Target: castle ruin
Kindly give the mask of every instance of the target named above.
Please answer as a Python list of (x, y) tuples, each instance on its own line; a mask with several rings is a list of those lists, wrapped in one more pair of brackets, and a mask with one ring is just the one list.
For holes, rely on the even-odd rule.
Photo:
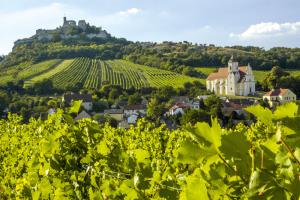
[[(54, 39), (56, 37), (63, 39), (71, 39), (71, 38), (75, 39), (80, 37), (80, 34), (84, 34), (86, 37), (90, 39), (95, 38), (101, 38), (106, 39), (109, 35), (106, 31), (99, 27), (92, 26), (84, 20), (79, 20), (78, 23), (74, 20), (67, 20), (67, 17), (63, 17), (63, 25), (55, 29), (51, 30), (40, 29), (36, 30), (36, 34), (33, 37), (15, 41), (15, 45), (19, 44), (23, 44), (27, 43), (32, 42), (37, 39), (39, 41), (50, 41)], [(70, 33), (70, 30), (76, 30), (75, 34)]]

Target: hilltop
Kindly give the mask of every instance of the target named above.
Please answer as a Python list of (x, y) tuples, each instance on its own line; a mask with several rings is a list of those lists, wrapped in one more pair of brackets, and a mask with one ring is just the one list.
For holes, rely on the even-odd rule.
[(36, 34), (29, 38), (21, 39), (17, 40), (14, 44), (16, 46), (23, 44), (31, 44), (35, 42), (56, 42), (71, 39), (85, 40), (88, 39), (96, 41), (99, 40), (107, 40), (111, 38), (111, 35), (106, 32), (108, 31), (102, 30), (102, 27), (91, 26), (91, 25), (84, 20), (79, 20), (77, 25), (77, 22), (73, 20), (68, 20), (65, 16), (63, 19), (63, 25), (55, 29), (51, 30), (40, 29), (36, 30)]

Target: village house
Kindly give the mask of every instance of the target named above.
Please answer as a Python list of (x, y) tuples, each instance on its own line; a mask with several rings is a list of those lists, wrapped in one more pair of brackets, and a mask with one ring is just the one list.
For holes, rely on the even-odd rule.
[(174, 96), (176, 97), (172, 97), (173, 102), (174, 101), (173, 105), (180, 104), (185, 104), (188, 108), (195, 109), (200, 109), (200, 100), (198, 98), (194, 99), (191, 98), (187, 96)]
[(179, 114), (184, 114), (184, 112), (186, 109), (190, 109), (199, 110), (200, 108), (200, 100), (198, 99), (191, 99), (187, 96), (175, 96), (177, 97), (172, 97), (173, 104), (167, 113), (165, 113), (165, 116), (171, 116)]
[(87, 113), (87, 112), (83, 110), (83, 111), (79, 113), (75, 119), (75, 121), (76, 121), (84, 119), (90, 119), (91, 117), (91, 115)]
[(174, 101), (174, 104), (179, 103), (189, 103), (190, 102), (190, 98), (187, 96), (175, 96), (171, 97), (172, 101)]
[(184, 110), (188, 109), (191, 107), (186, 103), (176, 103), (176, 104), (172, 106), (166, 114), (167, 115), (172, 116), (180, 114), (182, 115), (184, 114)]
[(147, 106), (142, 104), (138, 104), (136, 105), (128, 105), (124, 107), (124, 116), (127, 117), (128, 117), (134, 114), (139, 115), (145, 116), (146, 114), (146, 112)]
[(243, 96), (247, 96), (251, 94), (253, 95), (255, 92), (255, 83), (254, 76), (252, 70), (252, 68), (249, 63), (248, 66), (243, 67), (239, 67), (238, 62), (234, 60), (236, 59), (232, 56), (229, 61), (228, 63), (228, 67), (224, 68), (219, 68), (218, 72), (212, 73), (207, 77), (206, 84), (207, 90), (213, 92), (218, 95), (222, 95)]
[(287, 89), (279, 88), (281, 89), (274, 89), (270, 91), (263, 96), (263, 100), (269, 102), (267, 103), (272, 107), (289, 102), (294, 101), (297, 99), (296, 94), (294, 94), (291, 90)]
[(94, 110), (93, 109), (92, 95), (88, 94), (79, 94), (72, 93), (68, 94), (65, 94), (62, 99), (62, 101), (67, 103), (69, 106), (74, 101), (82, 101), (82, 106), (85, 110), (90, 111)]
[(254, 105), (258, 103), (259, 102), (253, 99), (225, 99), (227, 100), (222, 100), (222, 106), (221, 111), (222, 109), (222, 114), (225, 116), (232, 116), (233, 113), (239, 114), (239, 115), (243, 113), (244, 115), (245, 113), (244, 108), (246, 108), (250, 106)]
[(107, 115), (117, 120), (118, 121), (122, 121), (124, 116), (124, 112), (123, 109), (106, 109), (108, 110), (104, 110), (104, 115)]

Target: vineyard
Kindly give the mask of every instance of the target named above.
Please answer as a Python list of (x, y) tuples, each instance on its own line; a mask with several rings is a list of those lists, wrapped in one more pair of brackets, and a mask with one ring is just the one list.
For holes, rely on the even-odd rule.
[(99, 88), (104, 84), (119, 85), (126, 89), (132, 87), (138, 88), (147, 87), (158, 87), (167, 86), (182, 87), (185, 82), (191, 82), (199, 79), (197, 79), (182, 75), (172, 72), (135, 64), (124, 60), (118, 60), (104, 61), (95, 59), (81, 58), (65, 60), (52, 60), (40, 63), (34, 65), (28, 64), (20, 70), (16, 70), (17, 67), (11, 67), (12, 70), (8, 70), (1, 78), (0, 84), (3, 84), (9, 81), (25, 80), (25, 87), (28, 87), (39, 81), (46, 79), (51, 79), (55, 87), (65, 89), (78, 84), (85, 88)]
[(17, 66), (9, 67), (11, 68), (1, 71), (1, 75), (0, 84), (4, 84), (10, 81), (26, 80), (30, 80), (32, 78), (43, 74), (56, 68), (62, 61), (63, 60), (55, 59), (57, 60), (52, 60), (46, 61), (36, 64), (32, 64), (29, 62), (23, 63)]
[(136, 127), (132, 127), (128, 130), (113, 128), (107, 125), (100, 125), (96, 122), (88, 119), (74, 123), (69, 115), (60, 110), (45, 121), (32, 119), (28, 124), (23, 124), (20, 117), (11, 114), (8, 120), (0, 120), (0, 199), (60, 199), (125, 199), (129, 200), (140, 199), (190, 200), (249, 199), (286, 199), (298, 200), (300, 196), (300, 133), (298, 105), (291, 103), (282, 106), (273, 112), (260, 106), (248, 107), (247, 111), (255, 116), (257, 121), (250, 126), (240, 124), (234, 129), (222, 129), (216, 120), (212, 120), (211, 126), (203, 121), (193, 126), (170, 131), (164, 125), (157, 127), (153, 124), (142, 119), (138, 123)]

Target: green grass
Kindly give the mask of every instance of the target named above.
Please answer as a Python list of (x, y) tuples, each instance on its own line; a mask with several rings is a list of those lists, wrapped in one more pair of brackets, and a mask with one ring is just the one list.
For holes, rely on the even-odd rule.
[(293, 76), (300, 76), (300, 70), (296, 69), (289, 69), (284, 71), (290, 72), (289, 73)]
[(268, 73), (271, 71), (263, 71), (259, 70), (255, 70), (253, 71), (255, 79), (255, 80), (261, 82), (264, 80), (267, 74)]
[(172, 86), (176, 88), (183, 87), (184, 82), (191, 82), (199, 79), (186, 76), (169, 71), (159, 69), (137, 64), (123, 60), (116, 60), (104, 61), (95, 59), (83, 58), (76, 58), (78, 59), (62, 60), (53, 60), (47, 61), (33, 65), (30, 65), (19, 70), (12, 70), (11, 72), (6, 74), (4, 78), (7, 78), (2, 82), (13, 80), (12, 75), (13, 73), (17, 73), (17, 79), (21, 79), (25, 80), (25, 88), (37, 82), (46, 79), (51, 79), (55, 87), (64, 89), (79, 83), (85, 88), (99, 88), (104, 84), (120, 85), (124, 88), (128, 88), (133, 87), (137, 88), (146, 87), (155, 87)]
[(212, 67), (206, 67), (202, 66), (204, 67), (197, 67), (196, 69), (197, 71), (202, 73), (206, 75), (207, 76), (211, 73), (215, 72), (219, 67), (214, 66)]

